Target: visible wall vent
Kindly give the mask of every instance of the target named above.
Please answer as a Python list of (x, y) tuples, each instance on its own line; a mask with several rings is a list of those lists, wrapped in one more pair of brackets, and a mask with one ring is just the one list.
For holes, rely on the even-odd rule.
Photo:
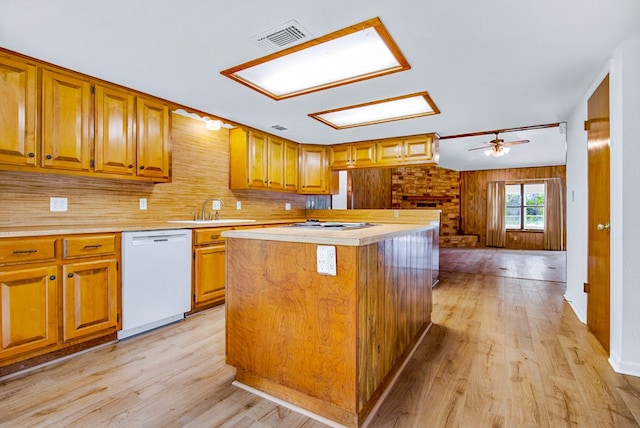
[(305, 29), (295, 20), (290, 21), (270, 30), (250, 38), (251, 42), (269, 50), (273, 51), (303, 42), (312, 38), (311, 34)]
[(275, 129), (279, 131), (285, 131), (289, 129), (283, 126), (279, 125), (275, 124), (277, 125), (271, 125), (271, 128)]

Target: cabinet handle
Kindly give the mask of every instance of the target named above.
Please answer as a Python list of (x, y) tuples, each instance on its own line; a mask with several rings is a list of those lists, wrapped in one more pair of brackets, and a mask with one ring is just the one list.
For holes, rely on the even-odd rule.
[(28, 157), (32, 158), (36, 156), (35, 155), (33, 152), (29, 152), (28, 155)]
[(142, 164), (139, 168), (141, 169), (141, 170), (145, 168)]
[(51, 158), (52, 160), (52, 155), (48, 154), (46, 155), (46, 159), (50, 160)]
[(13, 254), (30, 254), (35, 253), (38, 251), (35, 249), (31, 249), (27, 250), (17, 250), (13, 251)]
[(93, 245), (86, 245), (85, 244), (84, 249), (96, 249), (102, 247), (102, 244), (95, 244)]
[(129, 164), (128, 167), (130, 169), (134, 168), (133, 167), (133, 164)]
[(69, 279), (70, 278), (71, 278), (75, 275), (72, 273), (70, 273), (67, 275)]
[(48, 278), (53, 281), (54, 280), (56, 279), (55, 275), (52, 275)]

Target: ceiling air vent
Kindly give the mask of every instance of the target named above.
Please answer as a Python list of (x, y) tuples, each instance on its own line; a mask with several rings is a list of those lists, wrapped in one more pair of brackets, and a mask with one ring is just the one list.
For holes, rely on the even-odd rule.
[(287, 128), (283, 126), (279, 125), (275, 124), (277, 125), (271, 125), (271, 128), (275, 129), (279, 131), (285, 131), (289, 128)]
[(311, 34), (305, 29), (295, 20), (292, 20), (277, 27), (250, 38), (251, 42), (268, 50), (274, 51), (300, 43), (309, 39), (311, 39)]

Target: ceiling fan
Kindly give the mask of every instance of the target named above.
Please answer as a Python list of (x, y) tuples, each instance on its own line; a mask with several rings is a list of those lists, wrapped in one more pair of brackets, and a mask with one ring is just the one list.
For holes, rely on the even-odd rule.
[(499, 132), (495, 132), (495, 139), (484, 143), (484, 145), (480, 147), (470, 148), (469, 151), (485, 149), (485, 155), (488, 156), (499, 157), (507, 154), (510, 150), (509, 146), (528, 143), (530, 140), (521, 140), (506, 142), (498, 137)]

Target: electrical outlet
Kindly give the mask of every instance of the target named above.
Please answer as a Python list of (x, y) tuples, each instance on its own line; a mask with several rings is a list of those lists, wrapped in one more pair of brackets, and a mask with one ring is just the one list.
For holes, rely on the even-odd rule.
[(401, 215), (400, 214), (399, 210), (394, 210), (393, 215), (396, 219), (397, 218)]
[(241, 210), (242, 206), (242, 205), (241, 201), (237, 201), (236, 204), (236, 208), (237, 210)]
[(50, 212), (66, 212), (68, 208), (68, 202), (67, 198), (63, 198), (51, 197), (50, 200)]
[(146, 210), (147, 208), (147, 199), (145, 198), (140, 198), (139, 201), (139, 209), (142, 210)]
[(285, 210), (289, 211), (290, 209), (291, 211), (291, 204), (289, 203), (285, 203)]
[(317, 270), (320, 274), (336, 276), (337, 275), (336, 264), (336, 251), (335, 246), (317, 246)]
[(221, 202), (219, 200), (216, 200), (212, 201), (212, 209), (215, 211), (219, 211), (221, 208)]

